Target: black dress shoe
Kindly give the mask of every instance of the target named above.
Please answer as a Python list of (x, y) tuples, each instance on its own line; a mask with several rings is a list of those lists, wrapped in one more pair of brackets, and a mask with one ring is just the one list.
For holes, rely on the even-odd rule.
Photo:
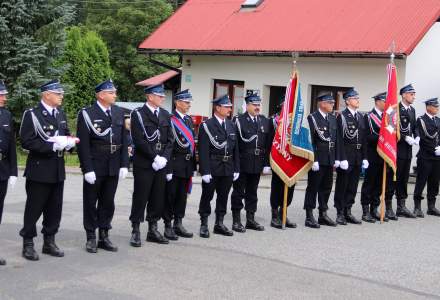
[(355, 224), (362, 224), (362, 222), (353, 216), (351, 212), (351, 208), (346, 208), (345, 213), (345, 218), (348, 223)]
[(6, 265), (6, 260), (2, 258), (0, 258), (0, 265)]
[(242, 225), (241, 220), (240, 211), (233, 211), (232, 214), (233, 218), (232, 229), (233, 230), (237, 232), (244, 233), (246, 230), (244, 226)]
[(278, 229), (282, 229), (282, 223), (280, 218), (279, 215), (278, 209), (272, 209), (272, 216), (270, 226)]
[(246, 212), (246, 228), (249, 229), (259, 231), (264, 231), (264, 226), (258, 223), (255, 219), (255, 213), (251, 212)]
[(174, 231), (178, 236), (185, 238), (191, 238), (193, 237), (193, 233), (187, 231), (183, 225), (182, 223), (182, 219), (180, 218), (176, 218), (173, 225)]
[(60, 250), (58, 246), (55, 243), (55, 241), (54, 236), (45, 236), (44, 238), (44, 242), (43, 246), (42, 251), (43, 254), (47, 254), (56, 257), (64, 257), (64, 252)]
[(99, 238), (97, 247), (103, 249), (107, 251), (116, 252), (118, 251), (118, 248), (114, 245), (112, 243), (109, 238), (108, 234), (108, 230), (99, 230)]
[(286, 216), (286, 224), (285, 224), (287, 228), (296, 228), (297, 226), (297, 224), (293, 222), (291, 222)]
[(338, 212), (337, 215), (336, 219), (336, 223), (339, 225), (347, 225), (347, 222), (343, 213), (342, 212)]
[(25, 259), (33, 261), (38, 261), (39, 259), (39, 257), (37, 253), (34, 248), (34, 246), (33, 239), (24, 239), (23, 244), (23, 246), (22, 255)]
[(314, 217), (312, 209), (306, 209), (306, 213), (305, 226), (308, 227), (317, 229), (321, 227)]
[(318, 219), (318, 223), (321, 225), (331, 226), (332, 227), (336, 227), (337, 225), (337, 223), (330, 218), (327, 214), (326, 211), (320, 211)]
[(141, 247), (142, 245), (141, 241), (140, 232), (133, 232), (130, 240), (130, 245), (134, 247)]
[(169, 244), (169, 240), (163, 236), (161, 234), (157, 229), (157, 222), (149, 222), (149, 226), (147, 236), (146, 241), (150, 242), (154, 242), (160, 244)]
[[(380, 221), (380, 215), (378, 211), (378, 207), (372, 207), (370, 213), (372, 217), (376, 220)], [(385, 213), (383, 221), (386, 222), (390, 221), (389, 220), (386, 215)]]
[(305, 222), (305, 226), (307, 227), (314, 228), (320, 228), (320, 224), (314, 219), (306, 218)]
[(432, 208), (428, 208), (427, 213), (429, 215), (435, 216), (439, 217), (440, 215), (440, 210), (439, 210), (435, 207), (430, 207)]
[(233, 232), (227, 228), (224, 224), (216, 224), (215, 223), (213, 232), (216, 234), (218, 234), (226, 236), (233, 236)]
[(92, 253), (97, 253), (97, 248), (96, 239), (94, 238), (91, 238), (87, 239), (86, 245), (85, 247), (87, 252)]
[(199, 232), (200, 237), (204, 238), (208, 238), (210, 237), (210, 233), (207, 225), (201, 225), (200, 228), (200, 234)]
[(417, 217), (405, 206), (405, 199), (401, 199), (399, 200), (398, 201), (398, 205), (396, 210), (396, 214), (398, 217), (415, 218)]
[(371, 216), (370, 211), (370, 205), (362, 205), (362, 212), (363, 210), (362, 216), (362, 220), (369, 223), (375, 223), (376, 220)]
[(413, 214), (418, 218), (424, 218), (424, 214), (422, 210), (420, 209), (422, 208), (414, 208)]
[(169, 240), (178, 240), (178, 236), (177, 235), (174, 231), (174, 230), (171, 226), (171, 224), (167, 224), (166, 226), (165, 224), (164, 237), (167, 238)]
[(233, 236), (233, 232), (226, 227), (223, 223), (223, 218), (225, 217), (221, 215), (217, 215), (216, 218), (216, 219), (213, 232), (216, 234), (218, 234), (226, 236)]
[(139, 229), (140, 224), (138, 223), (133, 223), (132, 226), (133, 230), (132, 231), (132, 235), (130, 241), (130, 245), (134, 247), (141, 247), (142, 243), (141, 245), (140, 227)]
[(210, 237), (210, 233), (208, 227), (208, 217), (201, 217), (201, 219), (200, 234), (199, 232), (200, 237), (204, 238), (208, 238)]
[(398, 219), (398, 218), (392, 209), (386, 209), (385, 214), (386, 217), (390, 220), (397, 221)]

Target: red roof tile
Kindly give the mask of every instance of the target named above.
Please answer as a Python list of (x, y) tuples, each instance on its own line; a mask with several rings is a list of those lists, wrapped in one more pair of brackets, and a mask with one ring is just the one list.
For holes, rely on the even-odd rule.
[(152, 85), (161, 84), (170, 79), (178, 75), (179, 73), (173, 70), (170, 70), (155, 76), (142, 81), (136, 83), (136, 85), (143, 86), (148, 86)]
[(312, 53), (321, 53), (383, 54), (388, 52), (391, 42), (395, 41), (397, 53), (409, 55), (440, 15), (440, 0), (278, 0), (265, 0), (259, 7), (252, 11), (241, 11), (240, 7), (244, 0), (188, 0), (178, 11), (165, 22), (139, 46), (140, 51), (161, 52), (179, 51), (184, 52), (240, 52), (244, 54), (252, 52), (265, 53), (286, 53), (293, 52)]

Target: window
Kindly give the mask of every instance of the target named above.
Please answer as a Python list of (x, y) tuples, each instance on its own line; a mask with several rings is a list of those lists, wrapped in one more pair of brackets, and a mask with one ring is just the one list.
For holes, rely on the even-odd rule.
[(242, 107), (244, 99), (244, 82), (242, 81), (218, 80), (216, 78), (214, 81), (214, 92), (213, 99), (226, 94), (228, 95), (233, 105), (232, 114), (231, 112), (231, 117), (238, 113), (242, 113)]
[(285, 100), (284, 99), (286, 90), (286, 86), (269, 86), (269, 107), (268, 116), (272, 116), (281, 110), (280, 103)]
[(310, 112), (311, 113), (317, 110), (317, 101), (316, 99), (319, 94), (326, 92), (331, 92), (335, 98), (335, 102), (334, 111), (340, 111), (344, 109), (345, 109), (345, 103), (342, 96), (345, 92), (352, 88), (353, 87), (342, 87), (328, 86), (316, 85), (312, 85), (311, 95), (311, 99)]

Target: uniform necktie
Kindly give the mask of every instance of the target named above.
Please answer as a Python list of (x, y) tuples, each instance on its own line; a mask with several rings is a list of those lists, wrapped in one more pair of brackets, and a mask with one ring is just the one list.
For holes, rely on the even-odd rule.
[(54, 109), (52, 111), (52, 115), (56, 120), (57, 115), (57, 111), (58, 110)]
[(154, 114), (158, 119), (158, 110), (156, 110), (155, 109)]
[(111, 112), (109, 108), (108, 110), (107, 108), (106, 113), (110, 120), (111, 120)]
[(225, 121), (222, 121), (222, 127), (226, 132), (226, 128)]

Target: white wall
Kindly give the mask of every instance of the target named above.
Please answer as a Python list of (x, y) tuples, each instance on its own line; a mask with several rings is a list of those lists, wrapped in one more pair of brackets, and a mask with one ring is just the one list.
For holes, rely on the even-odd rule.
[(407, 59), (406, 75), (405, 82), (408, 83), (413, 83), (413, 85), (416, 90), (416, 99), (415, 106), (417, 115), (422, 115), (425, 111), (425, 106), (423, 101), (430, 98), (440, 97), (440, 24), (438, 21), (428, 32)]
[[(200, 56), (185, 56), (183, 60), (182, 89), (190, 88), (194, 100), (190, 113), (209, 116), (212, 109), (211, 101), (213, 93), (213, 79), (237, 80), (245, 82), (245, 89), (257, 89), (261, 91), (263, 100), (263, 110), (267, 115), (268, 109), (269, 89), (264, 87), (268, 85), (284, 86), (288, 83), (293, 61), (286, 57), (254, 57)], [(365, 111), (371, 109), (373, 102), (371, 97), (380, 92), (386, 91), (386, 69), (387, 59), (356, 59), (334, 58), (300, 58), (298, 66), (302, 88), (302, 95), (307, 111), (309, 110), (310, 101), (311, 85), (322, 85), (348, 87), (353, 86), (359, 91), (361, 99), (361, 110)], [(405, 76), (405, 60), (397, 60), (399, 86), (403, 84)]]

